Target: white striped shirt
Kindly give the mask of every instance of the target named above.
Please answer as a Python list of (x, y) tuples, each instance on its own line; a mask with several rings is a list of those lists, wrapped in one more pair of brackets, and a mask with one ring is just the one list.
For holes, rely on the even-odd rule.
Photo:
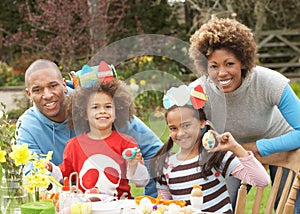
[(204, 199), (201, 207), (201, 211), (212, 212), (232, 213), (232, 209), (230, 200), (226, 185), (225, 180), (230, 174), (254, 186), (262, 187), (267, 186), (270, 182), (269, 176), (264, 168), (258, 160), (254, 157), (252, 152), (248, 152), (250, 156), (238, 158), (231, 152), (227, 152), (222, 161), (220, 171), (212, 169), (206, 180), (200, 176), (201, 166), (198, 165), (198, 156), (190, 160), (180, 161), (176, 158), (176, 154), (169, 157), (167, 164), (168, 168), (164, 168), (164, 175), (166, 179), (163, 186), (157, 183), (157, 188), (159, 193), (165, 199), (186, 200), (189, 205), (190, 194), (192, 189), (195, 184), (203, 186), (202, 188)]

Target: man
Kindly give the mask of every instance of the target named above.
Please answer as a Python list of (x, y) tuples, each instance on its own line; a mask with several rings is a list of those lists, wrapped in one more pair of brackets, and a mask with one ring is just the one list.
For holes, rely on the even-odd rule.
[[(62, 162), (64, 149), (67, 141), (76, 135), (75, 130), (69, 130), (67, 123), (67, 114), (65, 106), (65, 101), (69, 90), (72, 90), (66, 86), (66, 82), (63, 78), (59, 69), (56, 64), (48, 60), (40, 59), (31, 64), (26, 71), (25, 78), (26, 94), (33, 103), (32, 107), (25, 111), (18, 121), (18, 137), (17, 142), (20, 144), (27, 143), (30, 150), (38, 154), (47, 154), (48, 151), (53, 151), (52, 162), (57, 165), (58, 165)], [(137, 142), (142, 152), (145, 163), (151, 158), (162, 145), (162, 143), (159, 139), (141, 120), (136, 117), (135, 116), (124, 130), (117, 130), (132, 136)], [(155, 182), (151, 179), (145, 189), (144, 194), (149, 195), (153, 197), (157, 197), (157, 191), (155, 186)]]

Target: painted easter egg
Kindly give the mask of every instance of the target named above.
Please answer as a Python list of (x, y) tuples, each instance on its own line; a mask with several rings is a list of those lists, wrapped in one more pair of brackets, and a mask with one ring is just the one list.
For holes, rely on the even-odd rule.
[(129, 160), (133, 159), (136, 155), (136, 149), (134, 148), (129, 148), (125, 149), (122, 153), (122, 157), (127, 160)]
[(202, 140), (202, 144), (205, 149), (210, 149), (214, 148), (215, 144), (215, 139), (212, 133), (210, 132), (206, 132), (203, 137)]

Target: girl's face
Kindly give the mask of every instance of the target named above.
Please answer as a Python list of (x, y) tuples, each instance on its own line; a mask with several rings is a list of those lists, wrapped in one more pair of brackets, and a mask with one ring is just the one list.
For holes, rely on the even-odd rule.
[(231, 52), (224, 49), (220, 49), (216, 50), (209, 56), (208, 61), (208, 73), (210, 77), (213, 81), (216, 86), (225, 93), (233, 92), (234, 91), (238, 88), (239, 88), (242, 82), (242, 71), (241, 71), (243, 67), (241, 61)]
[(106, 93), (99, 92), (90, 96), (87, 106), (87, 114), (90, 127), (90, 131), (89, 135), (95, 137), (99, 137), (104, 138), (110, 135), (112, 131), (112, 125), (115, 119), (115, 108), (112, 97), (106, 94)]
[(186, 107), (176, 107), (178, 108), (170, 109), (168, 113), (166, 118), (170, 133), (170, 136), (172, 140), (180, 146), (181, 150), (181, 152), (187, 154), (191, 152), (193, 149), (193, 152), (197, 152), (198, 154), (198, 150), (193, 148), (198, 148), (199, 139), (201, 138), (201, 130), (205, 125), (205, 121), (201, 121), (197, 118), (195, 118), (193, 111), (193, 110)]

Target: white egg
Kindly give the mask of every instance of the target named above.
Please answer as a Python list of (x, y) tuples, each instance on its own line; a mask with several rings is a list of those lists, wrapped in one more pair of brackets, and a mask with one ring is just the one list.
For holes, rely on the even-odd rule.
[(173, 203), (169, 204), (169, 206), (168, 211), (172, 213), (178, 213), (180, 211), (181, 207), (178, 205), (174, 203)]
[(146, 205), (151, 204), (152, 206), (152, 203), (150, 199), (145, 197), (140, 200), (140, 204), (138, 205)]

